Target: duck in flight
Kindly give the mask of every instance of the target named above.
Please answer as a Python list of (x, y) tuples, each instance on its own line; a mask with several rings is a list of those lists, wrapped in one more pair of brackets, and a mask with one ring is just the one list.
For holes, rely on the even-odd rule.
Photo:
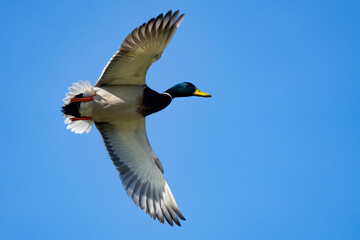
[(151, 148), (146, 134), (145, 123), (145, 117), (161, 110), (168, 106), (174, 98), (191, 96), (212, 97), (209, 94), (202, 92), (191, 83), (185, 82), (177, 84), (162, 93), (158, 93), (147, 86), (145, 79), (146, 73), (151, 64), (160, 59), (165, 48), (172, 38), (184, 17), (184, 13), (179, 16), (179, 11), (173, 12), (169, 11), (165, 15), (161, 14), (133, 30), (125, 39), (117, 52), (108, 63), (94, 87), (88, 82), (80, 81), (72, 85), (66, 95), (62, 109), (68, 129), (76, 133), (89, 133), (94, 123), (101, 134), (109, 154), (120, 175), (123, 186), (132, 200), (154, 219), (158, 219), (163, 224), (165, 219), (172, 227), (174, 222), (181, 227), (179, 219), (185, 220), (179, 209), (171, 191), (163, 175), (164, 171), (161, 163)]

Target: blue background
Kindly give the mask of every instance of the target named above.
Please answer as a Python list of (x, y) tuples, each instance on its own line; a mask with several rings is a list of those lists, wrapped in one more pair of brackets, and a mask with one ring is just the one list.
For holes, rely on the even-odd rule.
[[(120, 1), (4, 1), (0, 2), (1, 90), (0, 212), (0, 239), (294, 239), (360, 239), (360, 110), (359, 106), (360, 80), (360, 1), (354, 1), (146, 1)], [(68, 86), (81, 79), (95, 83), (104, 67), (128, 33), (144, 22), (171, 9), (179, 9), (187, 15), (160, 60), (149, 69), (146, 82), (155, 90), (162, 91), (179, 82), (190, 81), (200, 89), (213, 95), (212, 99), (196, 98), (176, 99), (167, 109), (149, 117), (147, 121), (148, 136), (154, 150), (164, 165), (165, 175), (182, 212), (187, 219), (181, 228), (161, 224), (143, 213), (127, 196), (96, 129), (89, 134), (76, 135), (66, 130), (60, 110)]]

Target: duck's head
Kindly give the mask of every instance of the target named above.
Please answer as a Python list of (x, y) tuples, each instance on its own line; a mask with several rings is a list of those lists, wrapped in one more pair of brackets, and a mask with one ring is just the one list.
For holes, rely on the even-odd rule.
[(192, 83), (188, 82), (185, 82), (177, 84), (164, 92), (170, 94), (172, 98), (179, 97), (200, 96), (198, 97), (211, 97), (211, 95), (203, 92), (196, 88)]

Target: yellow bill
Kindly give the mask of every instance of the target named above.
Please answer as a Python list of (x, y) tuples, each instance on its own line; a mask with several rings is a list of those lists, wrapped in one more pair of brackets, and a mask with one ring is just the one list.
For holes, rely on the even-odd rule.
[(203, 92), (198, 89), (196, 89), (195, 93), (194, 91), (194, 96), (207, 97), (211, 97), (211, 95)]

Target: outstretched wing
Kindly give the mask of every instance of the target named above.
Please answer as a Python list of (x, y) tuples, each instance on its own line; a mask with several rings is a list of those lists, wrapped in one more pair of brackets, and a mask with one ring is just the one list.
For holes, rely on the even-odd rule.
[(164, 178), (162, 166), (159, 160), (153, 152), (146, 135), (145, 124), (145, 118), (132, 121), (123, 121), (95, 123), (102, 136), (109, 154), (121, 177), (122, 183), (130, 198), (132, 198), (135, 204), (140, 207), (154, 219), (156, 218), (164, 224), (164, 217), (170, 225), (173, 225), (173, 221), (180, 226), (178, 218), (185, 220), (179, 209), (168, 185)]
[(184, 17), (184, 13), (178, 18), (179, 11), (176, 11), (173, 15), (170, 10), (165, 16), (164, 18), (162, 13), (156, 19), (154, 18), (135, 29), (126, 37), (117, 53), (112, 58), (104, 69), (95, 87), (106, 85), (144, 85), (146, 73), (151, 64), (156, 61), (161, 57), (163, 51), (172, 38)]

